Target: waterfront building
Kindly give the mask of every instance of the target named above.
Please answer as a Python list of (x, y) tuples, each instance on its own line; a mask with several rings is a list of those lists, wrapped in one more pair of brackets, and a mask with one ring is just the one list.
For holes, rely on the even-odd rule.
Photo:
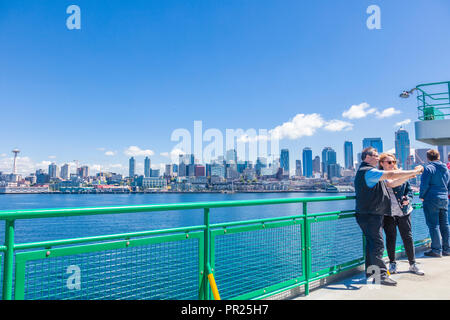
[(144, 161), (144, 177), (150, 177), (151, 167), (151, 161), (149, 157), (147, 156)]
[(282, 149), (280, 155), (280, 166), (283, 170), (284, 174), (290, 175), (289, 160), (289, 150), (287, 149)]
[(303, 175), (306, 177), (311, 178), (313, 175), (312, 153), (312, 152), (311, 148), (307, 147), (305, 148), (304, 148), (302, 153), (303, 171)]
[(150, 172), (150, 177), (151, 177), (155, 178), (160, 177), (160, 169), (151, 169)]
[(353, 153), (353, 145), (351, 141), (345, 141), (344, 144), (344, 149), (345, 165), (345, 169), (353, 169), (354, 164)]
[(383, 144), (382, 139), (378, 137), (379, 138), (364, 138), (363, 141), (363, 149), (367, 148), (368, 147), (372, 147), (376, 149), (380, 155), (383, 151)]
[(61, 179), (68, 180), (70, 179), (70, 166), (69, 164), (65, 164), (61, 167), (61, 171), (60, 175)]
[(395, 152), (397, 160), (397, 164), (399, 168), (406, 170), (410, 169), (408, 165), (408, 158), (410, 154), (410, 144), (409, 135), (408, 133), (405, 129), (401, 128), (399, 130), (395, 132)]
[(212, 164), (211, 167), (211, 177), (216, 176), (223, 178), (225, 178), (225, 167), (221, 164)]
[(296, 167), (295, 176), (299, 177), (302, 176), (302, 161), (300, 160), (296, 160)]
[(135, 176), (135, 158), (133, 157), (132, 156), (129, 160), (129, 177), (132, 178)]
[(158, 188), (156, 189), (166, 188), (167, 186), (167, 180), (163, 178), (157, 177), (148, 177), (140, 176), (137, 178), (136, 185), (139, 187), (145, 190), (146, 189), (151, 189)]

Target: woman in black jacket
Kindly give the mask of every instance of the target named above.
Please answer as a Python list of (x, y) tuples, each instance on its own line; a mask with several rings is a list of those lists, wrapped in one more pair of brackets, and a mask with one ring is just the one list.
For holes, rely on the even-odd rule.
[[(412, 199), (412, 190), (407, 179), (389, 180), (386, 181), (387, 189), (391, 198), (391, 215), (384, 216), (384, 223), (383, 227), (386, 235), (386, 247), (390, 261), (389, 270), (391, 274), (397, 273), (397, 266), (395, 256), (396, 239), (398, 226), (410, 266), (408, 271), (420, 275), (424, 275), (424, 272), (418, 268), (415, 259), (415, 254), (411, 223), (411, 213), (413, 210), (411, 203)], [(379, 165), (379, 169), (390, 171), (391, 170), (398, 170), (396, 163), (397, 163), (395, 155), (387, 153), (380, 154)]]

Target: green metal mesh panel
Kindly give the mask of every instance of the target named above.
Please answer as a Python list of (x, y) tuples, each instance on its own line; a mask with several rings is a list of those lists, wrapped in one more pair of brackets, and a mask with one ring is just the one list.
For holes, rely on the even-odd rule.
[(2, 299), (3, 295), (3, 272), (4, 268), (3, 264), (4, 256), (3, 252), (1, 252), (0, 255), (0, 300)]
[(215, 236), (215, 276), (218, 289), (222, 299), (228, 299), (289, 280), (302, 276), (302, 237), (300, 224), (281, 227), (265, 229)]
[[(44, 259), (27, 261), (25, 272), (25, 299), (56, 299), (60, 300), (69, 299), (84, 299), (88, 300), (103, 299), (111, 300), (120, 299), (198, 299), (199, 273), (199, 239), (191, 239), (190, 240), (167, 242), (127, 248), (110, 250)], [(79, 266), (81, 273), (80, 289), (70, 289), (67, 285), (68, 279), (71, 273), (67, 274), (68, 266)]]
[(420, 241), (429, 238), (429, 230), (426, 224), (424, 213), (422, 208), (418, 209), (416, 209), (411, 213), (412, 229), (413, 237), (414, 241)]
[(311, 222), (311, 269), (313, 273), (328, 268), (358, 259), (363, 257), (362, 233), (355, 219), (356, 218), (341, 218), (341, 219), (316, 222)]

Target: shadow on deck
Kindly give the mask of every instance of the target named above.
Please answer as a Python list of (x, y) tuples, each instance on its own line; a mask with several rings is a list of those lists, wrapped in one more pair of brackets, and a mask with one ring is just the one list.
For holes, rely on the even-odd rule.
[[(298, 300), (411, 300), (424, 300), (428, 299), (439, 300), (450, 300), (450, 257), (435, 258), (427, 257), (423, 255), (424, 250), (416, 251), (416, 260), (420, 268), (425, 272), (425, 276), (419, 276), (408, 272), (409, 264), (406, 258), (404, 257), (398, 259), (398, 273), (391, 276), (398, 282), (396, 287), (385, 286), (372, 284), (367, 283), (363, 271), (359, 271), (348, 277), (331, 282), (312, 290), (308, 296), (298, 296), (293, 299)], [(358, 270), (364, 270), (361, 266)]]

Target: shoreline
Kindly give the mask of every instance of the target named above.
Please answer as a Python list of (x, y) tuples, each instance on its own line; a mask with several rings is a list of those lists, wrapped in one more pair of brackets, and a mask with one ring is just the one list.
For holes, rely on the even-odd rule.
[(202, 191), (178, 191), (162, 192), (158, 191), (152, 192), (97, 192), (75, 193), (55, 192), (29, 193), (23, 192), (13, 193), (15, 192), (7, 193), (0, 193), (0, 195), (40, 195), (44, 194), (65, 195), (72, 195), (76, 194), (85, 195), (89, 194), (92, 195), (104, 195), (127, 194), (235, 194), (258, 193), (320, 193), (354, 193), (354, 191), (319, 191), (313, 190), (299, 191), (295, 190), (291, 191), (281, 190), (276, 191), (269, 190), (265, 191), (237, 191), (233, 192), (211, 191), (206, 192)]

